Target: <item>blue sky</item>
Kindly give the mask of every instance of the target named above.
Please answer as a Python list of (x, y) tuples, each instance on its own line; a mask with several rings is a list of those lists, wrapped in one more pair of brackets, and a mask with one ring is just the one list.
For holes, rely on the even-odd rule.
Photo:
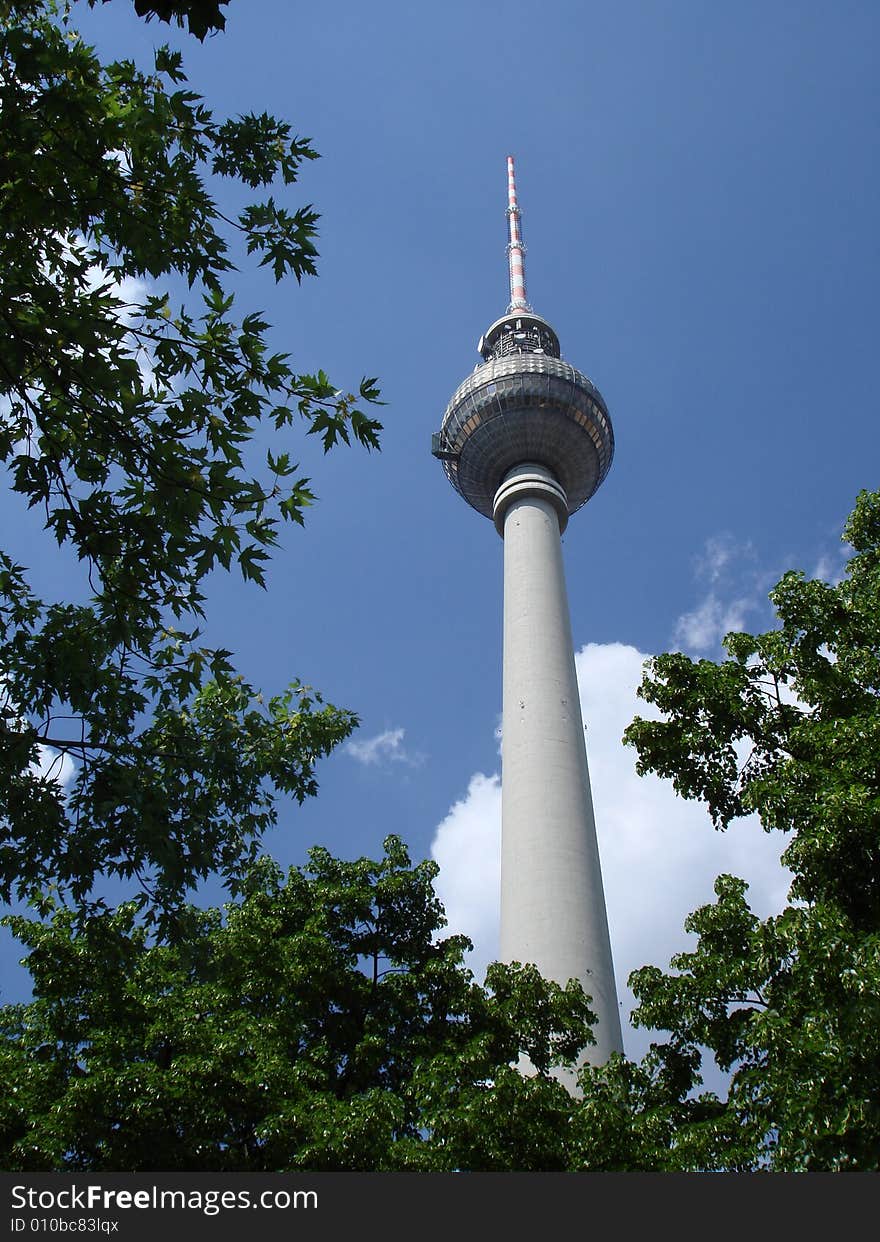
[[(479, 938), (479, 961), (492, 954), (501, 688), (501, 543), (493, 528), (455, 495), (429, 448), (451, 393), (477, 362), (476, 339), (506, 309), (505, 156), (515, 154), (531, 304), (557, 328), (564, 357), (592, 378), (606, 398), (616, 432), (616, 458), (605, 484), (568, 528), (564, 549), (618, 974), (676, 949), (684, 914), (710, 895), (714, 873), (753, 868), (756, 903), (768, 913), (785, 895), (774, 843), (748, 825), (719, 838), (702, 811), (633, 776), (634, 756), (620, 746), (642, 657), (674, 646), (714, 658), (724, 628), (768, 628), (767, 591), (786, 568), (839, 574), (841, 527), (859, 489), (878, 485), (876, 402), (880, 91), (876, 71), (880, 10), (874, 3), (587, 2), (402, 4), (231, 2), (226, 32), (199, 45), (154, 22), (146, 26), (120, 0), (82, 13), (81, 28), (109, 52), (145, 61), (159, 42), (180, 42), (192, 85), (219, 114), (266, 110), (286, 118), (322, 152), (290, 196), (321, 211), (319, 278), (276, 288), (265, 273), (242, 272), (233, 283), (242, 310), (263, 309), (299, 370), (325, 369), (341, 388), (377, 374), (386, 400), (382, 453), (342, 450), (325, 458), (297, 434), (286, 447), (311, 475), (319, 499), (302, 531), (290, 531), (273, 563), (268, 593), (217, 578), (206, 639), (234, 650), (241, 672), (270, 692), (298, 676), (363, 718), (356, 744), (323, 764), (320, 797), (304, 808), (286, 807), (268, 845), (283, 862), (299, 862), (317, 841), (346, 856), (378, 852), (386, 832), (402, 834), (416, 858), (436, 852), (450, 914)], [(32, 564), (40, 543), (24, 524), (19, 557)]]

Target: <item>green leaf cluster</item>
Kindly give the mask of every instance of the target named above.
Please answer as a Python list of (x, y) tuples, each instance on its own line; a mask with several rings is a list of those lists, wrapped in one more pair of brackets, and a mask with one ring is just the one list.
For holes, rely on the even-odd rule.
[(755, 812), (766, 830), (784, 832), (790, 840), (781, 858), (793, 874), (788, 906), (778, 915), (761, 921), (749, 908), (744, 880), (722, 875), (716, 882), (716, 902), (692, 913), (685, 927), (698, 938), (696, 949), (673, 958), (671, 975), (649, 966), (631, 979), (640, 1003), (634, 1020), (669, 1033), (666, 1052), (688, 1057), (707, 1047), (730, 1076), (729, 1092), (714, 1122), (730, 1139), (695, 1155), (696, 1166), (801, 1171), (876, 1170), (880, 1167), (880, 619), (880, 492), (862, 491), (844, 532), (854, 554), (836, 585), (787, 572), (771, 594), (780, 624), (766, 635), (729, 634), (724, 643), (730, 658), (719, 664), (669, 653), (653, 660), (639, 692), (665, 714), (661, 721), (635, 720), (625, 736), (637, 749), (639, 770), (671, 777), (682, 796), (703, 799), (719, 829)]
[[(220, 10), (228, 5), (229, 0), (134, 0), (134, 11), (148, 21), (153, 17), (158, 17), (162, 21), (186, 27), (190, 33), (203, 40), (208, 33), (225, 29), (225, 17)], [(88, 0), (90, 7), (94, 7), (98, 0)], [(100, 0), (102, 4), (110, 0)]]
[[(17, 0), (0, 10), (0, 107), (3, 117), (0, 193), (0, 459), (18, 502), (38, 513), (46, 530), (83, 574), (77, 599), (42, 599), (10, 547), (0, 550), (0, 898), (35, 897), (54, 884), (82, 905), (102, 874), (136, 883), (144, 909), (160, 919), (211, 871), (233, 885), (274, 817), (277, 790), (301, 799), (315, 791), (315, 763), (352, 729), (356, 719), (297, 684), (269, 702), (236, 675), (227, 651), (202, 645), (206, 576), (219, 567), (265, 587), (266, 565), (285, 521), (301, 524), (314, 495), (291, 450), (296, 428), (321, 436), (326, 450), (339, 443), (377, 448), (380, 423), (357, 406), (379, 401), (375, 380), (362, 380), (359, 398), (342, 393), (325, 375), (297, 375), (288, 356), (271, 349), (268, 323), (256, 312), (237, 316), (226, 282), (238, 256), (255, 253), (278, 279), (315, 272), (317, 214), (309, 204), (290, 208), (278, 196), (317, 153), (285, 123), (262, 113), (218, 119), (186, 82), (181, 54), (162, 47), (146, 72), (127, 59), (105, 64), (73, 30), (69, 9), (49, 1)], [(137, 11), (186, 21), (198, 35), (224, 24), (217, 4), (137, 5)], [(216, 203), (216, 186), (229, 178), (247, 190), (272, 191), (227, 219)], [(62, 758), (73, 773), (66, 789), (58, 782)], [(39, 757), (54, 753), (60, 758), (47, 772)]]
[[(445, 920), (433, 889), (434, 863), (411, 864), (402, 842), (390, 837), (381, 860), (338, 861), (322, 848), (311, 850), (309, 865), (284, 873), (266, 858), (249, 868), (240, 900), (221, 910), (179, 909), (174, 933), (157, 942), (149, 936), (132, 903), (81, 922), (70, 910), (56, 910), (49, 921), (8, 920), (28, 949), (36, 1000), (0, 1011), (0, 1158), (10, 1170), (418, 1170), (562, 1168), (576, 1155), (570, 1094), (550, 1074), (589, 1041), (592, 1015), (580, 987), (548, 984), (532, 968), (494, 966), (486, 989), (476, 986), (463, 963), (466, 938), (439, 936)], [(527, 1077), (512, 1066), (524, 1055), (541, 1070)]]

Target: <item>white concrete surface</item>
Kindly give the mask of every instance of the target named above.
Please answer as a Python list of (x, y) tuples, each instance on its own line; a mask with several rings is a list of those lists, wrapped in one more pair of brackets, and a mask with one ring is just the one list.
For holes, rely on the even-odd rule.
[(598, 1042), (584, 1056), (590, 1064), (603, 1064), (612, 1051), (622, 1051), (619, 1008), (615, 985), (562, 558), (560, 532), (568, 518), (564, 493), (547, 468), (527, 463), (510, 472), (496, 494), (495, 521), (504, 538), (504, 639), (502, 781), (501, 960), (535, 964), (544, 975), (562, 984), (576, 977), (592, 997), (598, 1020), (593, 1032)]

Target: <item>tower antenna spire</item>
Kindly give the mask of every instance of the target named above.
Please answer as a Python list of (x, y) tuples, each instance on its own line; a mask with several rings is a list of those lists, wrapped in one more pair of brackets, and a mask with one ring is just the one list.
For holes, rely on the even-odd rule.
[(508, 205), (507, 210), (509, 238), (507, 248), (509, 272), (510, 302), (507, 309), (509, 314), (520, 310), (531, 311), (526, 295), (525, 276), (525, 248), (522, 238), (521, 221), (521, 212), (518, 206), (515, 180), (514, 157), (510, 154), (507, 158), (508, 180)]

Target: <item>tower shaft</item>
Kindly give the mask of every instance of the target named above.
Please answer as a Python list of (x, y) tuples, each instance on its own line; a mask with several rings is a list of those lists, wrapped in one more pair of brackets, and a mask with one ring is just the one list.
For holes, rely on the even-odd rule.
[(548, 468), (529, 463), (510, 471), (496, 495), (495, 518), (504, 539), (504, 612), (502, 774), (501, 960), (535, 964), (543, 975), (563, 985), (576, 977), (593, 999), (595, 1045), (585, 1051), (586, 1062), (604, 1064), (611, 1052), (623, 1050), (574, 656), (560, 539), (567, 517), (565, 494)]

